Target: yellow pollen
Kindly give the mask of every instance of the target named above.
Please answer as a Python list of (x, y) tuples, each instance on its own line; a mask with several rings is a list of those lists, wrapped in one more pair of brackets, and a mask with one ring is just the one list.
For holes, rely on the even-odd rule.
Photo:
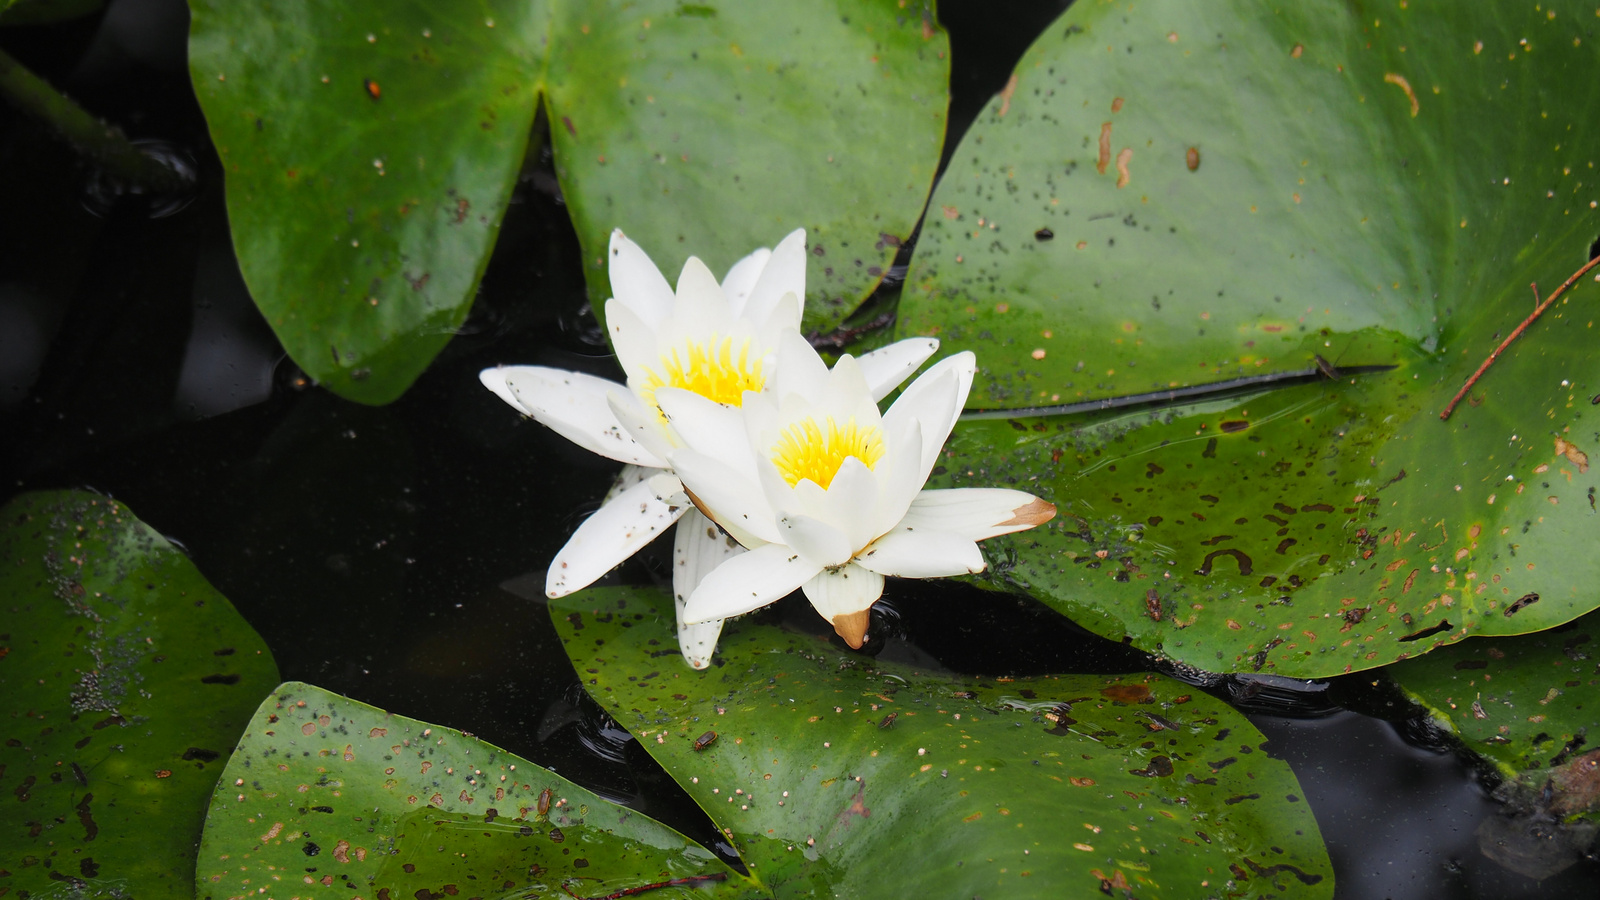
[(704, 344), (690, 340), (682, 349), (676, 348), (661, 358), (662, 374), (650, 369), (641, 391), (644, 400), (654, 408), (656, 391), (663, 386), (686, 389), (720, 404), (736, 407), (741, 406), (743, 391), (760, 391), (764, 384), (761, 359), (750, 360), (750, 341), (748, 337), (742, 341), (735, 356), (732, 337), (720, 337), (714, 333)]
[(771, 451), (771, 459), (790, 486), (795, 486), (803, 479), (809, 479), (826, 490), (845, 460), (851, 457), (859, 458), (870, 470), (885, 454), (881, 431), (875, 426), (859, 427), (852, 416), (841, 428), (831, 417), (825, 417), (822, 425), (810, 417), (786, 428)]

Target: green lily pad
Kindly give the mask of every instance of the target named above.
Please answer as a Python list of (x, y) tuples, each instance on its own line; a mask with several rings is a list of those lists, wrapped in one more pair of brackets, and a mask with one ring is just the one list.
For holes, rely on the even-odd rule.
[(921, 212), (942, 147), (949, 45), (927, 10), (888, 3), (783, 6), (581, 3), (443, 3), (369, 14), (333, 0), (311, 0), (270, 8), (194, 0), (190, 55), (193, 82), (225, 169), (230, 223), (242, 271), (254, 298), (296, 362), (338, 394), (372, 404), (393, 400), (413, 381), (465, 317), (525, 154), (536, 110), (544, 97), (563, 193), (577, 226), (593, 300), (611, 296), (603, 265), (609, 232), (622, 226), (672, 278), (687, 254), (699, 255), (719, 272), (762, 243), (769, 247), (797, 225), (811, 229), (809, 328), (829, 329), (872, 290)]
[(384, 900), (410, 898), (552, 896), (566, 888), (581, 898), (675, 879), (687, 886), (715, 888), (715, 896), (752, 896), (747, 883), (699, 845), (645, 816), (616, 805), (542, 768), (463, 732), (393, 714), (303, 683), (281, 684), (257, 710), (217, 786), (200, 846), (195, 895), (203, 900), (252, 894), (262, 885), (278, 885), (302, 898), (363, 896)]
[(1129, 890), (1141, 897), (1187, 897), (1228, 890), (1243, 896), (1331, 896), (1333, 875), (1315, 822), (1288, 767), (1263, 751), (1264, 739), (1241, 715), (1214, 698), (1161, 676), (1060, 676), (979, 681), (877, 661), (835, 649), (822, 637), (799, 634), (747, 619), (729, 625), (713, 668), (694, 672), (674, 659), (672, 603), (659, 589), (592, 589), (550, 603), (553, 620), (588, 691), (670, 772), (734, 842), (751, 874), (777, 896), (1080, 896)]
[[(1268, 671), (1295, 677), (1319, 677), (1381, 666), (1473, 635), (1519, 634), (1567, 622), (1600, 604), (1600, 563), (1591, 552), (1596, 477), (1565, 455), (1570, 446), (1548, 425), (1521, 431), (1499, 411), (1518, 405), (1549, 415), (1546, 421), (1588, 436), (1600, 419), (1574, 387), (1545, 382), (1526, 385), (1517, 402), (1463, 409), (1449, 425), (1430, 415), (1430, 392), (1415, 389), (1420, 364), (1384, 373), (1145, 411), (969, 421), (957, 426), (934, 486), (1019, 485), (1057, 502), (1061, 515), (1042, 528), (986, 542), (990, 580), (1022, 588), (1094, 632), (1208, 671)], [(1594, 375), (1583, 321), (1553, 320), (1541, 337)]]
[(1600, 656), (1600, 614), (1592, 613), (1566, 627), (1518, 637), (1476, 639), (1391, 667), (1390, 676), (1469, 749), (1490, 761), (1501, 774), (1514, 779), (1534, 775), (1542, 785), (1550, 773), (1583, 761), (1589, 776), (1577, 779), (1569, 796), (1561, 798), (1559, 805), (1571, 812), (1600, 812), (1600, 779), (1592, 775), (1598, 759), (1594, 739), (1600, 736), (1600, 704), (1595, 687), (1600, 684), (1596, 661)]
[[(1065, 512), (1046, 528), (991, 543), (993, 576), (1025, 588), (1090, 629), (1207, 670), (1258, 670), (1311, 678), (1383, 665), (1474, 634), (1512, 634), (1548, 628), (1600, 606), (1600, 560), (1587, 551), (1599, 472), (1589, 472), (1588, 455), (1600, 450), (1600, 357), (1593, 352), (1596, 287), (1586, 276), (1502, 354), (1447, 423), (1439, 418), (1459, 386), (1533, 308), (1532, 280), (1547, 294), (1583, 265), (1600, 226), (1588, 93), (1558, 87), (1599, 69), (1573, 7), (1394, 10), (1357, 18), (1351, 7), (1314, 2), (1279, 11), (1241, 3), (1196, 6), (1160, 2), (1125, 11), (1080, 3), (1038, 41), (1018, 67), (1018, 82), (968, 137), (940, 188), (903, 306), (913, 330), (940, 330), (949, 347), (974, 346), (987, 370), (973, 404), (1050, 409), (1120, 395), (1148, 395), (1142, 408), (963, 423), (950, 446), (943, 484), (1030, 483)], [(1112, 158), (1132, 147), (1129, 181), (1094, 171), (1101, 123), (1112, 123)], [(1220, 399), (1176, 405), (1168, 392), (1218, 382), (1236, 387)], [(1390, 372), (1345, 378), (1338, 365), (1393, 365)], [(1252, 386), (1247, 380), (1300, 372), (1297, 383)]]
[[(1531, 281), (1548, 291), (1584, 263), (1600, 229), (1599, 122), (1589, 113), (1600, 99), (1593, 4), (1362, 7), (1336, 2), (1297, 3), (1282, 9), (1239, 0), (1202, 4), (1160, 0), (1132, 7), (1077, 3), (1041, 36), (1018, 64), (1012, 85), (992, 102), (964, 138), (934, 195), (901, 303), (902, 331), (940, 335), (947, 350), (973, 349), (983, 364), (970, 406), (1013, 408), (1125, 395), (1310, 367), (1314, 353), (1342, 363), (1392, 363), (1416, 354), (1436, 361), (1423, 386), (1455, 387), (1532, 308)], [(1514, 399), (1525, 378), (1560, 380), (1559, 360), (1535, 329), (1522, 375), (1495, 371), (1482, 392)]]
[(218, 773), (260, 697), (279, 679), (275, 663), (261, 639), (184, 555), (115, 500), (83, 492), (63, 491), (23, 494), (0, 509), (0, 590), (5, 614), (0, 631), (0, 786), (8, 795), (0, 806), (0, 889), (28, 895), (191, 897), (195, 842)]

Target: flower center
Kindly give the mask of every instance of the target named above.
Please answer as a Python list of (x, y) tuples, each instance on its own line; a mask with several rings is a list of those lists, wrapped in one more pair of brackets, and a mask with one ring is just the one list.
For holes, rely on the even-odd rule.
[(714, 333), (703, 343), (691, 341), (661, 357), (661, 371), (647, 370), (648, 378), (642, 389), (643, 398), (650, 406), (655, 407), (655, 393), (661, 386), (686, 389), (722, 405), (737, 407), (741, 405), (743, 391), (760, 391), (764, 384), (761, 359), (751, 359), (751, 341), (747, 336), (739, 345), (735, 356), (733, 337), (720, 337)]
[(885, 453), (881, 430), (875, 426), (859, 427), (852, 416), (842, 427), (831, 417), (825, 417), (821, 424), (811, 417), (793, 424), (783, 431), (771, 452), (771, 459), (790, 486), (795, 486), (803, 479), (809, 479), (826, 490), (845, 460), (851, 457), (859, 459), (871, 470)]

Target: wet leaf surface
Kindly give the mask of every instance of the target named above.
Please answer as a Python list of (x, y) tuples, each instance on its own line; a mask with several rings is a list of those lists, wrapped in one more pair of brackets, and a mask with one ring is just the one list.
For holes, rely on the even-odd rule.
[(191, 74), (226, 173), (230, 223), (244, 276), (254, 298), (296, 362), (334, 391), (362, 402), (387, 403), (407, 387), (465, 318), (528, 147), (536, 109), (544, 103), (563, 193), (582, 245), (592, 301), (611, 296), (602, 259), (611, 228), (625, 228), (674, 280), (684, 257), (697, 254), (720, 272), (752, 249), (803, 225), (811, 231), (808, 328), (827, 331), (873, 289), (920, 215), (940, 152), (946, 103), (947, 41), (927, 11), (887, 3), (765, 8), (652, 3), (445, 3), (370, 14), (324, 0), (303, 0), (273, 9), (196, 2), (190, 49)]
[(196, 895), (204, 900), (251, 895), (264, 884), (303, 898), (364, 896), (384, 900), (542, 896), (595, 896), (670, 880), (710, 876), (694, 885), (728, 897), (753, 895), (747, 883), (702, 847), (642, 814), (620, 807), (540, 767), (463, 732), (393, 714), (299, 682), (279, 685), (258, 709), (218, 785), (200, 846)]
[(1550, 805), (1561, 815), (1600, 811), (1600, 788), (1595, 741), (1600, 735), (1600, 614), (1592, 613), (1565, 627), (1514, 637), (1472, 640), (1390, 668), (1391, 677), (1473, 752), (1487, 759), (1505, 776), (1529, 781), (1536, 791), (1550, 785)]
[(17, 895), (191, 897), (195, 842), (217, 775), (251, 712), (279, 676), (263, 641), (185, 556), (117, 501), (82, 491), (26, 493), (0, 508), (0, 724), (0, 797), (0, 887)]
[[(1098, 634), (1210, 671), (1259, 671), (1299, 677), (1324, 676), (1381, 666), (1475, 634), (1523, 634), (1569, 621), (1600, 604), (1600, 559), (1590, 552), (1595, 514), (1587, 503), (1598, 481), (1555, 450), (1560, 434), (1592, 436), (1600, 416), (1570, 381), (1524, 381), (1514, 402), (1465, 409), (1447, 425), (1430, 413), (1436, 394), (1416, 390), (1425, 361), (1388, 372), (1157, 410), (964, 422), (948, 446), (937, 485), (1019, 485), (1052, 499), (1062, 509), (1056, 520), (1032, 532), (986, 542), (991, 580), (1019, 586)], [(1586, 319), (1547, 319), (1541, 339), (1573, 380), (1598, 381)], [(1538, 409), (1547, 424), (1522, 431), (1513, 419), (1513, 409)]]
[[(1533, 7), (1483, 3), (1460, 9), (1419, 5), (1379, 12), (1327, 1), (1277, 9), (1242, 1), (1197, 5), (1163, 0), (1130, 8), (1079, 2), (1040, 36), (960, 145), (935, 194), (901, 302), (902, 332), (939, 334), (947, 350), (974, 349), (984, 367), (969, 403), (974, 408), (1015, 408), (1131, 394), (1309, 367), (1318, 353), (1337, 364), (1381, 364), (1421, 357), (1434, 363), (1419, 388), (1448, 384), (1448, 394), (1532, 308), (1530, 281), (1548, 291), (1584, 262), (1600, 228), (1595, 154), (1596, 44), (1589, 36), (1593, 7), (1569, 1)], [(1497, 370), (1481, 391), (1493, 403), (1516, 400), (1520, 377), (1561, 380), (1543, 335), (1531, 332), (1518, 375)]]
[[(990, 544), (993, 576), (1026, 589), (1091, 629), (1203, 669), (1322, 676), (1380, 666), (1474, 634), (1522, 634), (1568, 621), (1600, 604), (1600, 558), (1589, 552), (1600, 477), (1587, 462), (1600, 445), (1600, 357), (1594, 353), (1596, 287), (1587, 275), (1502, 355), (1447, 422), (1439, 415), (1468, 376), (1535, 307), (1530, 281), (1546, 296), (1585, 263), (1600, 226), (1589, 94), (1554, 88), (1595, 69), (1594, 50), (1570, 5), (1539, 11), (1491, 5), (1368, 16), (1335, 4), (1300, 4), (1290, 10), (1153, 3), (1128, 13), (1080, 3), (1043, 35), (1019, 65), (1017, 82), (970, 134), (938, 191), (902, 307), (909, 330), (940, 333), (949, 349), (973, 347), (987, 370), (972, 406), (1033, 408), (1300, 372), (1291, 383), (1242, 385), (1214, 400), (1177, 405), (1158, 395), (1141, 408), (963, 423), (952, 443), (941, 484), (1028, 484), (1064, 510), (1047, 528)], [(1395, 368), (1353, 377), (1338, 367), (1372, 364)], [(1098, 173), (1103, 124), (1109, 123), (1109, 163)], [(1121, 188), (1115, 162), (1129, 151), (1131, 175)]]
[(652, 589), (595, 589), (551, 602), (552, 617), (589, 692), (681, 783), (731, 839), (754, 876), (780, 897), (817, 893), (840, 896), (1088, 896), (1126, 889), (1141, 897), (1192, 897), (1230, 884), (1241, 896), (1332, 896), (1332, 873), (1317, 827), (1288, 766), (1265, 753), (1262, 735), (1230, 707), (1181, 683), (1153, 675), (968, 679), (886, 663), (836, 649), (825, 640), (745, 619), (729, 625), (712, 668), (698, 673), (681, 664), (672, 636), (674, 618), (666, 594)]

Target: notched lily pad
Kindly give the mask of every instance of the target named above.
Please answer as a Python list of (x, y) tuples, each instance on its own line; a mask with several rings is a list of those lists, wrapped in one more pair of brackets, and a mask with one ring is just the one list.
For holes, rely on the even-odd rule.
[[(815, 893), (840, 896), (1073, 896), (1128, 891), (1140, 897), (1189, 897), (1230, 889), (1244, 895), (1331, 896), (1333, 875), (1314, 820), (1287, 765), (1265, 753), (1263, 737), (1238, 712), (1189, 686), (1155, 675), (968, 679), (881, 662), (833, 649), (825, 639), (743, 619), (724, 632), (716, 666), (698, 673), (681, 665), (671, 651), (673, 608), (665, 593), (650, 589), (594, 589), (551, 602), (552, 618), (589, 692), (676, 778), (733, 841), (753, 875), (780, 897)], [(934, 865), (912, 864), (904, 849), (911, 846)]]
[(191, 77), (225, 170), (230, 223), (242, 273), (258, 305), (296, 363), (335, 392), (366, 403), (388, 403), (408, 387), (465, 318), (523, 161), (537, 107), (545, 103), (564, 200), (574, 216), (593, 302), (611, 296), (603, 263), (609, 232), (621, 226), (673, 277), (687, 254), (699, 255), (720, 272), (747, 253), (801, 225), (812, 231), (810, 328), (828, 330), (872, 291), (921, 212), (939, 158), (945, 118), (948, 45), (930, 10), (891, 3), (705, 7), (658, 0), (646, 3), (446, 2), (371, 13), (328, 0), (305, 0), (267, 8), (196, 0), (190, 47)]
[(82, 491), (23, 494), (0, 508), (0, 753), (0, 850), (1, 890), (42, 897), (68, 890), (78, 896), (192, 897), (193, 849), (218, 772), (259, 699), (278, 679), (275, 663), (261, 639), (185, 556), (117, 501)]
[(717, 897), (752, 896), (747, 883), (700, 846), (647, 817), (614, 804), (534, 764), (462, 732), (386, 712), (308, 685), (289, 681), (260, 705), (222, 776), (205, 823), (196, 876), (196, 896), (205, 900), (251, 896), (265, 882), (302, 897), (442, 900), (447, 897), (590, 896), (667, 882), (712, 890)]

